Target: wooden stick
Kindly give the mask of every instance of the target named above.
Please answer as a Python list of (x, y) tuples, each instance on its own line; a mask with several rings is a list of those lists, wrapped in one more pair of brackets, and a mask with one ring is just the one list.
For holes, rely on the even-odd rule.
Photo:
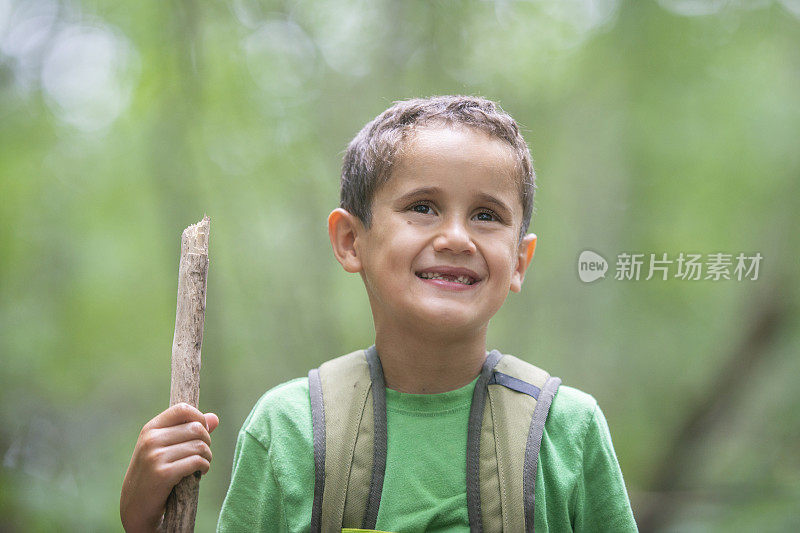
[[(210, 220), (207, 215), (201, 221), (186, 228), (182, 233), (178, 283), (176, 319), (172, 352), (170, 406), (183, 402), (198, 408), (199, 398), (199, 383), (201, 364), (201, 351), (205, 311), (208, 264), (208, 247), (210, 227)], [(200, 471), (182, 479), (173, 489), (167, 501), (163, 524), (168, 532), (192, 532), (194, 528), (199, 492)]]

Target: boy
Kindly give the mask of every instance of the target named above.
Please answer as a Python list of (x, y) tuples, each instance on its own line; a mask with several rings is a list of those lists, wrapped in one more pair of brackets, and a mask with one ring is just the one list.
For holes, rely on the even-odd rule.
[[(375, 422), (366, 432), (367, 454), (349, 452), (352, 463), (370, 457), (372, 477), (365, 477), (371, 498), (358, 516), (371, 516), (370, 528), (387, 531), (533, 530), (590, 530), (636, 531), (636, 527), (604, 417), (592, 397), (564, 385), (554, 396), (553, 378), (536, 386), (492, 370), (501, 354), (485, 350), (487, 326), (511, 290), (519, 293), (537, 238), (527, 232), (533, 205), (534, 177), (529, 150), (514, 121), (490, 101), (473, 97), (449, 96), (398, 102), (364, 127), (349, 146), (342, 165), (341, 206), (329, 215), (328, 226), (335, 257), (347, 272), (361, 274), (371, 306), (376, 334), (374, 347), (335, 360), (368, 361), (373, 402), (365, 401), (360, 424)], [(336, 404), (319, 403), (326, 378), (313, 370), (308, 378), (298, 378), (271, 389), (258, 401), (238, 436), (230, 487), (219, 518), (218, 531), (300, 531), (340, 529), (325, 522), (328, 474), (339, 466), (325, 459), (325, 432), (338, 429), (323, 417), (335, 417)], [(121, 512), (126, 529), (152, 530), (158, 523), (170, 485), (197, 469), (206, 472), (211, 458), (208, 433), (219, 423), (215, 415), (173, 406), (144, 427), (123, 485)], [(506, 495), (505, 484), (523, 480), (522, 468), (498, 482), (498, 499), (485, 492), (484, 472), (497, 475), (500, 466), (484, 471), (484, 455), (501, 466), (501, 444), (494, 455), (490, 429), (474, 423), (485, 410), (474, 407), (476, 397), (500, 409), (480, 395), (490, 376), (514, 390), (514, 400), (538, 396), (537, 407), (553, 400), (533, 447), (532, 462), (525, 449), (525, 495)], [(339, 506), (351, 509), (354, 473)], [(518, 413), (525, 432), (537, 410)], [(505, 515), (512, 504), (521, 509), (525, 498), (525, 517)], [(547, 375), (529, 364), (518, 362), (528, 375)], [(511, 442), (518, 457), (524, 442)], [(327, 378), (328, 395), (337, 386)]]

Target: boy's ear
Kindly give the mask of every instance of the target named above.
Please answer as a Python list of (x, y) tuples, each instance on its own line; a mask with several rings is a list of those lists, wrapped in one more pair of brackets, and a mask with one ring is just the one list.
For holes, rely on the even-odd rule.
[(514, 292), (520, 292), (525, 275), (527, 269), (533, 256), (537, 240), (537, 236), (531, 233), (526, 235), (519, 244), (517, 255), (517, 264), (515, 270), (512, 275), (510, 290)]
[(356, 252), (355, 243), (358, 233), (363, 227), (357, 217), (346, 210), (341, 208), (337, 208), (332, 211), (328, 218), (328, 227), (329, 235), (334, 254), (337, 260), (347, 272), (353, 273), (357, 273), (361, 271), (361, 261)]

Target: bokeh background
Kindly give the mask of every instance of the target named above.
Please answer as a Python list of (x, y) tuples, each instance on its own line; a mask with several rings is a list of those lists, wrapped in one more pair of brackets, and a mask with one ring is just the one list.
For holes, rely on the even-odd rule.
[[(533, 225), (540, 241), (523, 293), (511, 296), (491, 326), (489, 345), (525, 358), (595, 396), (606, 413), (637, 518), (644, 531), (787, 531), (800, 529), (800, 329), (798, 325), (800, 234), (800, 0), (324, 1), (220, 1), (0, 0), (0, 531), (121, 531), (117, 510), (121, 482), (141, 426), (168, 405), (180, 232), (208, 212), (213, 222), (200, 407), (222, 417), (213, 439), (214, 465), (202, 485), (197, 532), (212, 531), (229, 482), (236, 433), (260, 394), (334, 356), (372, 344), (374, 330), (361, 279), (343, 271), (330, 253), (326, 216), (337, 205), (339, 167), (344, 148), (361, 126), (399, 98), (458, 93), (494, 98), (522, 124), (534, 156), (539, 181)], [(758, 279), (705, 280), (661, 279), (615, 280), (615, 258), (621, 253), (762, 254)], [(610, 262), (607, 278), (584, 284), (577, 275), (577, 257), (588, 248)]]

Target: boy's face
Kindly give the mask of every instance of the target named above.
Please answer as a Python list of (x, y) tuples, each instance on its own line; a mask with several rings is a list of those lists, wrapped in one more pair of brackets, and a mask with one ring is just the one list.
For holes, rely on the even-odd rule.
[(442, 126), (421, 128), (406, 146), (389, 179), (377, 192), (373, 200), (371, 225), (368, 230), (358, 223), (353, 242), (353, 262), (348, 270), (361, 273), (368, 293), (377, 328), (389, 320), (412, 326), (432, 326), (450, 333), (473, 333), (485, 327), (504, 302), (510, 290), (519, 291), (527, 264), (526, 249), (535, 236), (529, 234), (520, 245), (518, 240), (522, 211), (512, 149), (500, 140), (468, 127), (451, 128)]

